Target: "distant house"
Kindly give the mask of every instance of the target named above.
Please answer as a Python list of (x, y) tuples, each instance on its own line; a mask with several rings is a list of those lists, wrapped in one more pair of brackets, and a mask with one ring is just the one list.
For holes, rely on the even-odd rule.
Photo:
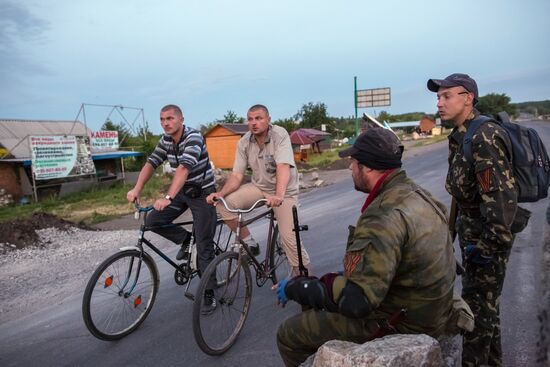
[(321, 149), (326, 149), (330, 147), (330, 141), (329, 143), (330, 134), (326, 132), (310, 128), (301, 128), (290, 132), (290, 138), (294, 153), (295, 160), (302, 161), (306, 161), (309, 154), (316, 152), (321, 153)]
[(418, 125), (420, 133), (431, 134), (434, 127), (436, 127), (436, 123), (435, 119), (427, 115), (423, 116)]
[(234, 160), (236, 152), (237, 144), (241, 137), (249, 131), (247, 124), (218, 124), (204, 134), (204, 135), (210, 159), (216, 168), (229, 169), (233, 167)]
[(121, 150), (99, 152), (85, 151), (91, 159), (89, 170), (90, 174), (81, 171), (76, 175), (70, 177), (35, 180), (32, 170), (32, 154), (29, 136), (69, 136), (90, 137), (92, 132), (80, 121), (25, 120), (5, 119), (0, 119), (0, 189), (13, 197), (14, 201), (18, 201), (22, 196), (32, 196), (36, 199), (48, 196), (63, 196), (92, 186), (110, 184), (125, 178), (124, 168), (122, 158), (129, 157), (142, 156), (141, 152), (119, 151)]

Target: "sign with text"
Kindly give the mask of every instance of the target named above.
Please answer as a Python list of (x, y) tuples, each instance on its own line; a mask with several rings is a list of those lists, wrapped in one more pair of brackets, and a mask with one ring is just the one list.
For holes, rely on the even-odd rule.
[(91, 148), (93, 152), (104, 151), (115, 151), (119, 149), (118, 131), (100, 131), (96, 132), (91, 132)]
[(383, 106), (391, 106), (391, 88), (387, 88), (381, 88), (361, 90), (357, 90), (357, 107), (360, 108), (374, 107)]
[(75, 136), (30, 136), (29, 139), (32, 155), (32, 169), (36, 180), (42, 180), (90, 174), (95, 174), (95, 169), (89, 147), (89, 141), (87, 137)]

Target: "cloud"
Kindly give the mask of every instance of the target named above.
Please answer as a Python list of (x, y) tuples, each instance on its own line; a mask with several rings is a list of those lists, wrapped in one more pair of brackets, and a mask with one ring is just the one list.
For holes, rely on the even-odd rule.
[(48, 22), (33, 15), (24, 5), (9, 1), (2, 1), (0, 4), (0, 52), (2, 56), (0, 59), (0, 82), (6, 83), (8, 81), (12, 83), (19, 81), (19, 76), (40, 73), (47, 73), (47, 69), (41, 65), (27, 58), (23, 50), (27, 47), (32, 47), (32, 44), (40, 43), (45, 41), (44, 32), (48, 30), (50, 26)]

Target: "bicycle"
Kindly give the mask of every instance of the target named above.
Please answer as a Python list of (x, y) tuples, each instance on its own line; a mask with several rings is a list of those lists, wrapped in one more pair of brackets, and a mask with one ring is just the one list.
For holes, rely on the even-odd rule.
[[(145, 225), (147, 214), (154, 206), (142, 207), (136, 203), (136, 219), (143, 217), (140, 227), (137, 245), (125, 247), (102, 262), (95, 270), (88, 282), (83, 297), (82, 310), (84, 322), (91, 334), (100, 339), (109, 341), (121, 339), (136, 330), (146, 318), (151, 310), (155, 301), (159, 286), (159, 272), (155, 261), (151, 255), (144, 250), (144, 244), (151, 249), (174, 268), (174, 280), (179, 285), (186, 285), (185, 296), (194, 301), (194, 294), (188, 290), (192, 280), (198, 273), (196, 244), (193, 230), (191, 230), (191, 240), (187, 250), (186, 260), (179, 264), (173, 261), (145, 237), (145, 233), (161, 227), (180, 226), (187, 226), (192, 225), (194, 221), (182, 221), (155, 227)], [(219, 218), (216, 225), (216, 234), (214, 239), (216, 256), (226, 251), (231, 241), (232, 232)]]
[[(260, 213), (247, 220), (243, 220), (243, 214), (249, 213), (260, 205), (266, 203), (265, 199), (258, 200), (249, 209), (230, 209), (223, 198), (218, 199), (230, 212), (238, 214), (238, 224), (235, 236), (235, 241), (230, 250), (219, 256), (211, 262), (205, 271), (198, 288), (193, 306), (193, 330), (196, 342), (202, 351), (210, 355), (220, 355), (226, 352), (235, 342), (243, 327), (250, 308), (252, 293), (252, 280), (250, 267), (254, 268), (256, 276), (256, 283), (260, 288), (270, 279), (275, 286), (278, 281), (290, 276), (292, 269), (281, 244), (277, 223), (272, 208)], [(264, 260), (260, 262), (252, 254), (246, 243), (238, 239), (242, 228), (262, 218), (269, 218), (269, 223), (267, 241), (267, 247)], [(207, 288), (207, 281), (214, 274), (216, 279), (216, 287), (214, 291), (216, 306), (213, 310), (205, 312), (204, 303), (204, 294)], [(305, 230), (308, 226), (303, 226), (301, 230)]]

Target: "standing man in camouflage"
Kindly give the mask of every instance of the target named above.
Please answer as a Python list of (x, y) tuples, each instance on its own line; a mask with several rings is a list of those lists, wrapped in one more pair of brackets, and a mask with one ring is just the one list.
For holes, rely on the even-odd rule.
[[(352, 147), (339, 153), (341, 157), (351, 156), (350, 168), (356, 190), (369, 194), (362, 208), (356, 227), (351, 226), (343, 263), (344, 273), (328, 273), (319, 279), (312, 277), (298, 277), (281, 281), (276, 289), (279, 303), (283, 305), (290, 299), (312, 308), (282, 322), (277, 335), (277, 345), (286, 366), (297, 366), (327, 341), (335, 339), (360, 343), (394, 332), (411, 334), (424, 333), (437, 338), (447, 331), (452, 310), (453, 288), (455, 277), (455, 260), (447, 224), (445, 207), (407, 177), (405, 171), (400, 169), (403, 147), (393, 132), (380, 128), (373, 128), (360, 135)], [(392, 318), (391, 327), (379, 328)]]
[(514, 238), (511, 229), (517, 208), (517, 193), (509, 155), (511, 143), (507, 134), (499, 125), (490, 122), (482, 124), (473, 135), (472, 141), (473, 165), (466, 160), (463, 149), (463, 139), (471, 121), (480, 114), (474, 107), (478, 99), (478, 90), (476, 82), (466, 74), (453, 74), (443, 79), (431, 79), (426, 83), (429, 90), (437, 93), (439, 115), (443, 121), (451, 121), (456, 125), (449, 136), (449, 168), (446, 180), (446, 189), (454, 198), (458, 205), (458, 214), (456, 224), (465, 272), (462, 278), (462, 296), (471, 308), (475, 316), (475, 327), (473, 331), (464, 335), (463, 353), (462, 360), (464, 366), (477, 366), (481, 365), (502, 366), (501, 336), (499, 312), (500, 297), (505, 276), (506, 267)]

